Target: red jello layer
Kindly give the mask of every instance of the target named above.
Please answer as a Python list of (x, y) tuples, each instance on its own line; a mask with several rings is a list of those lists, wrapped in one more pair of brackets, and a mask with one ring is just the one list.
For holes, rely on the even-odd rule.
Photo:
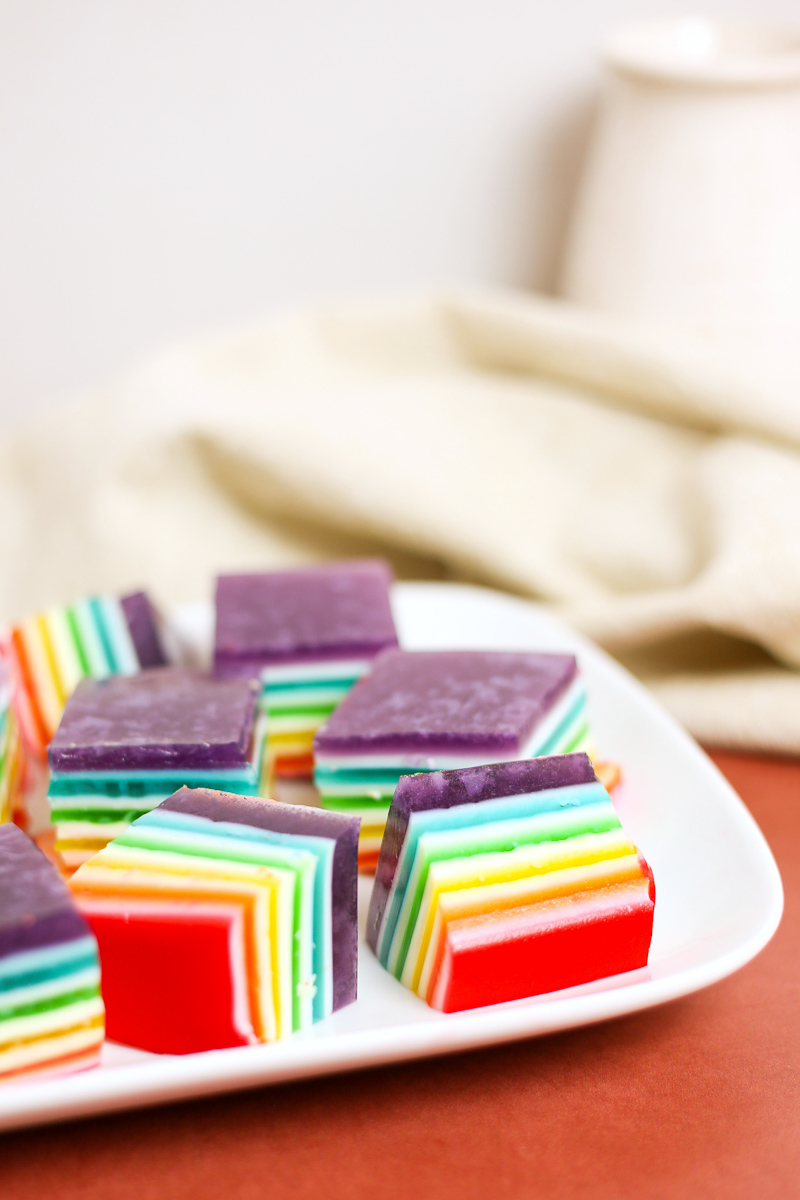
[(275, 757), (273, 761), (273, 774), (281, 778), (304, 779), (313, 779), (314, 763), (313, 753), (294, 756), (287, 755)]
[(562, 901), (550, 901), (493, 915), (449, 921), (443, 952), (429, 995), (432, 1006), (447, 1013), (517, 999), (571, 987), (646, 966), (652, 933), (654, 898), (649, 877), (637, 882), (603, 889), (588, 898), (583, 893)]
[(237, 1026), (234, 1018), (236, 981), (231, 956), (233, 913), (147, 913), (139, 911), (103, 913), (91, 910), (85, 914), (97, 939), (101, 965), (103, 994), (106, 1007), (106, 1034), (108, 1039), (157, 1053), (181, 1054), (248, 1044), (249, 1040)]
[(358, 856), (358, 871), (362, 874), (375, 874), (377, 867), (380, 853), (378, 849), (374, 850), (363, 851), (359, 849)]

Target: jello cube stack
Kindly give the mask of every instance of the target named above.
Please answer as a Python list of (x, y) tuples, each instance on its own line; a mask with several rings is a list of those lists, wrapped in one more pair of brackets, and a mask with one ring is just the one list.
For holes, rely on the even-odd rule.
[(84, 918), (79, 915), (59, 874), (33, 842), (13, 824), (0, 825), (0, 1082), (43, 1073), (65, 1073), (97, 1064), (104, 1035), (104, 1008), (100, 990), (100, 973), (96, 943)]
[(214, 666), (218, 677), (259, 677), (262, 682), (261, 706), (267, 717), (268, 744), (267, 759), (268, 778), (310, 778), (313, 771), (312, 739), (316, 730), (371, 666), (378, 653), (398, 644), (389, 600), (390, 570), (382, 561), (365, 560), (304, 570), (269, 574), (223, 575), (217, 579)]
[(79, 682), (85, 678), (104, 678), (111, 675), (131, 675), (143, 668), (163, 665), (166, 660), (160, 642), (155, 613), (146, 595), (141, 592), (118, 598), (107, 596), (90, 597), (70, 606), (56, 607), (29, 617), (10, 629), (3, 640), (3, 652), (10, 664), (14, 687), (14, 701), (26, 745), (33, 752), (43, 755), (60, 722), (65, 704)]
[(609, 798), (584, 753), (403, 777), (393, 797), (368, 917), (367, 937), (382, 964), (433, 1007), (448, 1012), (516, 999), (577, 985), (646, 966), (651, 941), (655, 895), (652, 872), (623, 830)]
[(67, 703), (61, 725), (49, 748), (50, 776), (49, 797), (56, 834), (56, 847), (68, 869), (75, 869), (138, 818), (183, 785), (208, 786), (242, 794), (257, 795), (264, 737), (256, 715), (258, 684), (247, 679), (218, 680), (204, 672), (174, 667), (145, 670), (133, 676), (81, 681)]
[(585, 691), (574, 657), (568, 655), (472, 651), (410, 652), (388, 650), (318, 731), (315, 740), (315, 780), (325, 808), (352, 813), (361, 817), (360, 867), (364, 872), (375, 868), (391, 797), (400, 777), (414, 772), (438, 770), (587, 749), (590, 743)]
[(154, 1052), (183, 1053), (270, 1041), (308, 1026), (355, 999), (357, 975), (357, 821), (317, 810), (206, 790), (185, 788), (143, 817), (73, 874), (69, 886), (99, 941), (110, 1038)]

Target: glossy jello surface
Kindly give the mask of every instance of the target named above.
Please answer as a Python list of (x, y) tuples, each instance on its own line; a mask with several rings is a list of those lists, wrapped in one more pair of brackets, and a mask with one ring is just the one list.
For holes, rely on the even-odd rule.
[(0, 956), (49, 941), (62, 941), (87, 933), (86, 924), (76, 911), (65, 884), (46, 857), (24, 833), (13, 824), (0, 825)]
[(61, 723), (49, 749), (50, 767), (56, 772), (112, 770), (157, 770), (205, 767), (219, 769), (247, 764), (257, 696), (257, 684), (246, 680), (218, 680), (201, 671), (178, 668), (146, 669), (134, 676), (81, 681), (68, 702)]
[(378, 559), (296, 571), (261, 574), (222, 575), (217, 579), (214, 664), (218, 674), (242, 673), (254, 665), (311, 662), (339, 658), (371, 658), (385, 648), (398, 644), (389, 600), (390, 568)]
[(409, 750), (430, 753), (454, 751), (504, 757), (520, 751), (539, 720), (567, 689), (578, 671), (574, 657), (567, 655), (477, 651), (412, 652), (387, 650), (377, 661), (370, 675), (360, 681), (315, 735), (315, 752), (320, 755), (380, 753)]

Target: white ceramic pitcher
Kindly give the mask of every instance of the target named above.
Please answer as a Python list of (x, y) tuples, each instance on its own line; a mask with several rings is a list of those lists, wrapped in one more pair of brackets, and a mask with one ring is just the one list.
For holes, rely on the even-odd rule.
[(800, 35), (715, 24), (700, 17), (626, 27), (612, 37), (604, 52), (609, 75), (562, 262), (560, 292), (569, 299), (629, 316), (663, 322), (728, 343), (742, 338), (800, 348)]

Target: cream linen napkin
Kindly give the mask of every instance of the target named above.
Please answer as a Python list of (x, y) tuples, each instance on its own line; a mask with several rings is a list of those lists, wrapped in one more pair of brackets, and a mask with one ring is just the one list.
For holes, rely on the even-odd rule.
[(703, 350), (551, 301), (525, 296), (481, 293), (312, 312), (162, 355), (99, 398), (48, 410), (42, 418), (5, 436), (0, 446), (0, 483), (5, 519), (0, 530), (0, 616), (7, 618), (90, 591), (147, 585), (163, 604), (208, 597), (215, 571), (302, 562), (324, 555), (386, 553), (403, 575), (468, 578), (543, 599), (633, 667), (697, 736), (713, 742), (800, 752), (800, 390), (772, 364), (715, 362)]

